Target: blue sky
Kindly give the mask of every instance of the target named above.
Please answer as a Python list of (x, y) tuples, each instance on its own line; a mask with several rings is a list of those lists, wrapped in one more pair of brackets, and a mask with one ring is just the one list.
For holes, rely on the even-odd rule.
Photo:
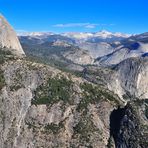
[(113, 32), (134, 33), (140, 33), (148, 31), (148, 0), (0, 0), (0, 11), (7, 19), (13, 26), (16, 30), (33, 31), (41, 31), (64, 32), (95, 32), (101, 30), (108, 30)]

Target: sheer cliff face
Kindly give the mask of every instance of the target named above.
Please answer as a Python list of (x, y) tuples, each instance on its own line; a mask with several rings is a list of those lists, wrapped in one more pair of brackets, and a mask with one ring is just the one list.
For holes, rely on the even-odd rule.
[(11, 26), (9, 24), (5, 18), (1, 15), (0, 16), (0, 47), (5, 48), (9, 48), (12, 54), (19, 56), (24, 56), (25, 54), (22, 48), (15, 32)]
[(132, 99), (132, 97), (135, 98), (135, 97), (143, 99), (148, 98), (148, 58), (146, 57), (144, 58), (134, 58), (128, 59), (122, 62), (117, 66), (116, 66), (115, 70), (111, 76), (110, 76), (108, 85), (109, 89), (113, 91), (117, 94), (122, 98), (123, 97)]
[(122, 99), (126, 102), (127, 101), (135, 99), (135, 98), (144, 99), (148, 98), (148, 57), (143, 57), (145, 58), (131, 58), (124, 61), (114, 67), (109, 68), (95, 67), (97, 66), (92, 67), (92, 66), (87, 67), (85, 71), (84, 70), (84, 75), (87, 80), (95, 83), (100, 84), (112, 91), (116, 94)]

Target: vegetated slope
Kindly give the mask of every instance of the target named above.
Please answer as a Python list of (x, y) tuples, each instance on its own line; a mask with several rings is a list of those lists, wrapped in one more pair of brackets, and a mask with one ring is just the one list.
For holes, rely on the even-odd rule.
[(1, 116), (0, 125), (1, 137), (0, 142), (2, 147), (12, 148), (13, 147), (64, 147), (81, 147), (79, 146), (88, 147), (104, 147), (107, 145), (110, 134), (109, 127), (109, 120), (110, 112), (123, 102), (118, 97), (111, 92), (97, 85), (92, 84), (81, 78), (76, 77), (68, 73), (65, 73), (57, 69), (41, 64), (28, 61), (24, 59), (8, 59), (1, 65), (1, 86), (0, 101), (1, 103), (0, 108)]
[[(123, 146), (127, 148), (135, 146), (134, 140), (137, 140), (136, 144), (141, 148), (146, 148), (147, 145), (145, 140), (147, 137), (147, 102), (145, 99), (144, 105), (133, 104), (131, 100), (132, 107), (137, 108), (133, 112), (129, 106), (123, 108), (123, 103), (117, 95), (107, 89), (104, 88), (100, 85), (96, 85), (85, 80), (79, 77), (76, 77), (71, 74), (63, 72), (55, 68), (23, 59), (15, 58), (9, 53), (3, 53), (4, 51), (2, 53), (4, 59), (0, 67), (0, 92), (0, 111), (1, 115), (0, 122), (0, 130), (1, 136), (0, 141), (2, 148), (5, 147), (9, 148), (18, 147), (26, 148), (27, 147), (45, 147), (85, 147), (102, 148), (114, 146), (115, 147)], [(114, 129), (111, 124), (116, 121), (116, 116), (119, 116), (121, 122), (116, 122), (118, 129)], [(122, 108), (123, 112), (118, 111), (119, 106)], [(125, 133), (123, 138), (121, 132)], [(127, 120), (124, 119), (128, 116)], [(132, 136), (130, 139), (127, 137)]]
[(70, 64), (68, 63), (79, 64), (84, 65), (89, 64), (93, 62), (93, 59), (86, 50), (83, 50), (76, 46), (62, 41), (57, 41), (55, 42), (45, 42), (41, 44), (36, 44), (30, 45), (22, 43), (23, 47), (25, 51), (28, 56), (35, 56), (39, 58), (44, 58), (47, 62), (48, 63), (54, 62), (57, 63)]

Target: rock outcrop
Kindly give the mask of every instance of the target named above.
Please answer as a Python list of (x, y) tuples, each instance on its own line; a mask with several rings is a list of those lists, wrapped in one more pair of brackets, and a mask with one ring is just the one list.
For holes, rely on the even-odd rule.
[(110, 131), (111, 136), (109, 142), (108, 147), (111, 147), (112, 143), (111, 139), (114, 138), (116, 148), (146, 148), (148, 145), (147, 138), (148, 134), (147, 130), (148, 126), (147, 117), (148, 114), (147, 113), (148, 106), (147, 102), (148, 100), (144, 100), (140, 101), (141, 100), (137, 100), (135, 101), (130, 102), (123, 108), (119, 108), (115, 110), (111, 113), (110, 120), (110, 125), (111, 133)]
[(63, 55), (65, 58), (71, 61), (76, 64), (84, 65), (91, 64), (93, 63), (93, 59), (89, 54), (88, 52), (83, 50), (79, 48), (76, 49), (71, 51), (68, 51), (63, 54)]
[(0, 17), (0, 47), (4, 49), (3, 50), (9, 49), (11, 52), (13, 54), (20, 57), (25, 56), (25, 54), (22, 48), (15, 32), (8, 22), (7, 21), (1, 14)]

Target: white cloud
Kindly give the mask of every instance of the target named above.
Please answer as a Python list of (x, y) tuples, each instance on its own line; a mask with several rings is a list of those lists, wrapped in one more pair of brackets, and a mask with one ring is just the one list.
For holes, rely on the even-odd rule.
[(111, 26), (115, 24), (102, 24), (88, 23), (68, 23), (66, 24), (57, 24), (52, 26), (54, 27), (65, 28), (78, 27), (82, 27), (92, 29), (96, 28), (98, 26)]
[(53, 26), (56, 27), (64, 27), (62, 28), (69, 27), (84, 27), (90, 25), (90, 23), (69, 23), (65, 24), (57, 24)]

